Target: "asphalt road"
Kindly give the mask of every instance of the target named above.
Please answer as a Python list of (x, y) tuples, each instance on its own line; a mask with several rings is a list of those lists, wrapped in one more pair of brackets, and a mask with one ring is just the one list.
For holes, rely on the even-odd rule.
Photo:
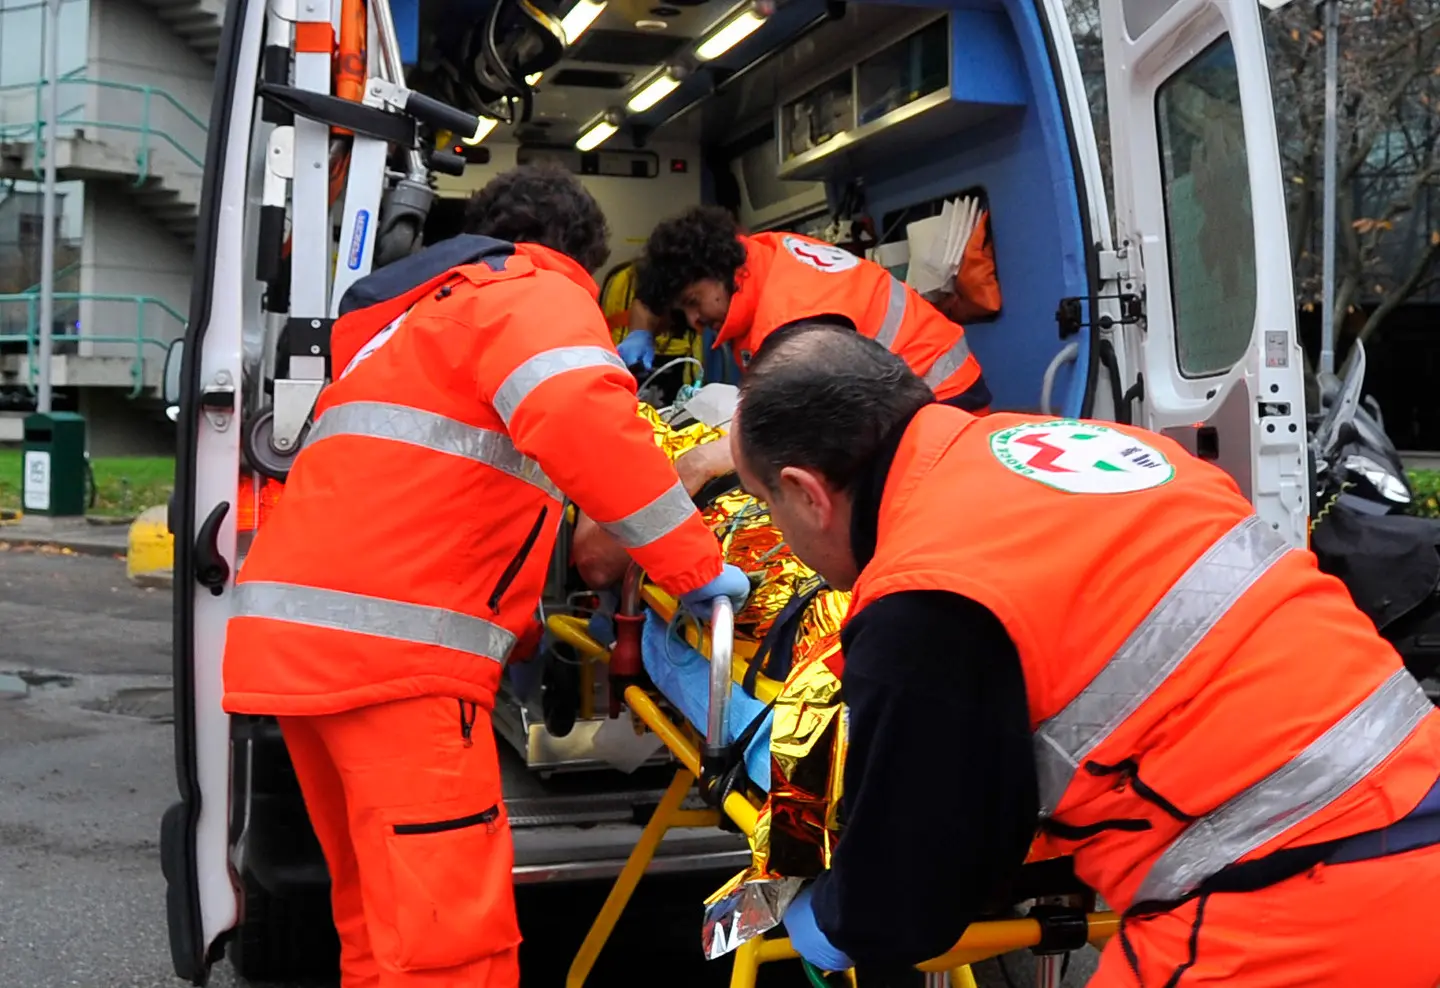
[[(119, 560), (10, 547), (0, 541), (0, 986), (6, 988), (171, 988), (180, 984), (171, 973), (164, 921), (164, 885), (158, 855), (158, 822), (165, 807), (175, 798), (170, 694), (170, 592), (132, 587)], [(592, 976), (591, 983), (696, 987), (728, 984), (728, 964), (705, 964), (698, 955), (699, 902), (727, 875), (646, 880)], [(604, 885), (522, 891), (519, 902), (525, 943), (521, 960), (526, 988), (561, 985), (567, 965), (606, 893)], [(760, 988), (806, 984), (795, 964), (763, 968)], [(218, 988), (240, 988), (227, 964), (220, 964), (209, 983)], [(1009, 965), (1014, 985), (1032, 985), (1025, 957)], [(1088, 957), (1074, 967), (1066, 986), (1083, 983)], [(26, 691), (18, 695), (6, 675), (23, 677)], [(983, 985), (1005, 985), (993, 971)]]

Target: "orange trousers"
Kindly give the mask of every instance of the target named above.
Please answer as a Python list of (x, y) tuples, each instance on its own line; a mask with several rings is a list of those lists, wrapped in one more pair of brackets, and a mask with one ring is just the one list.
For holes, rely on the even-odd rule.
[(1319, 865), (1302, 874), (1259, 891), (1214, 895), (1189, 901), (1169, 913), (1124, 921), (1125, 936), (1133, 953), (1133, 966), (1119, 935), (1108, 942), (1090, 988), (1183, 988), (1223, 984), (1237, 988), (1431, 988), (1440, 985), (1440, 932), (1434, 905), (1436, 889), (1440, 889), (1440, 844), (1382, 858), (1334, 865)]
[(332, 882), (332, 907), (341, 945), (341, 988), (519, 988), (519, 933), (512, 884), (513, 845), (501, 793), (499, 764), (488, 712), (451, 698), (425, 697), (376, 705), (330, 716), (280, 718), (280, 724), (313, 826), (324, 853)]

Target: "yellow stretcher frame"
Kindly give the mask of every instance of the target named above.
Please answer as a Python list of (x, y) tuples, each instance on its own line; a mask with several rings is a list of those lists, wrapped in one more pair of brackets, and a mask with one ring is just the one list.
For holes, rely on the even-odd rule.
[[(717, 826), (720, 821), (718, 810), (683, 810), (683, 803), (700, 774), (701, 757), (697, 731), (686, 723), (677, 724), (645, 689), (632, 684), (625, 689), (624, 700), (635, 718), (656, 735), (681, 765), (640, 836), (576, 954), (567, 975), (566, 988), (582, 988), (665, 835), (673, 828)], [(973, 922), (955, 946), (945, 954), (917, 966), (922, 973), (948, 974), (953, 988), (976, 988), (970, 964), (1040, 944), (1043, 927), (1036, 919), (1021, 918)], [(788, 939), (755, 937), (734, 950), (730, 988), (754, 988), (760, 964), (800, 958)], [(585, 660), (608, 661), (609, 651), (589, 636), (584, 620), (562, 614), (548, 617), (546, 626), (555, 637), (575, 648)], [(747, 838), (755, 829), (759, 808), (744, 794), (733, 790), (724, 798), (723, 812)], [(1087, 914), (1088, 943), (1100, 947), (1119, 930), (1119, 916), (1112, 911)], [(742, 685), (756, 647), (753, 643), (734, 641), (730, 681)], [(674, 599), (648, 584), (642, 590), (641, 599), (663, 617), (672, 617), (678, 605)], [(782, 684), (759, 675), (755, 687), (757, 699), (768, 702), (778, 694)], [(710, 657), (710, 631), (704, 629), (688, 636), (693, 647)], [(712, 695), (717, 685), (712, 675)]]

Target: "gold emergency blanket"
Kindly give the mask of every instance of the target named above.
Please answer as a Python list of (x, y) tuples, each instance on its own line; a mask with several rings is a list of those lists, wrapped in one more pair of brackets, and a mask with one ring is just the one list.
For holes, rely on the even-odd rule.
[[(706, 956), (717, 957), (778, 924), (801, 882), (828, 868), (839, 829), (837, 818), (846, 746), (846, 720), (840, 694), (840, 629), (849, 605), (849, 593), (825, 589), (814, 596), (798, 619), (790, 671), (772, 710), (770, 791), (751, 838), (752, 864), (708, 899), (702, 938)], [(745, 607), (736, 616), (736, 636), (759, 642), (794, 596), (813, 590), (820, 578), (793, 555), (772, 522), (766, 505), (738, 489), (717, 496), (701, 515), (720, 541), (727, 561), (750, 574), (763, 574)], [(692, 449), (725, 438), (723, 431), (699, 424), (672, 430), (652, 407), (641, 403), (640, 414), (651, 424), (657, 444), (674, 461)]]

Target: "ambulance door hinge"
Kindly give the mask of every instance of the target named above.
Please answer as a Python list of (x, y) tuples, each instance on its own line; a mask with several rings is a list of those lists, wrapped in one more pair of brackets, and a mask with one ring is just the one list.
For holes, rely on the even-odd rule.
[[(1100, 282), (1134, 282), (1139, 276), (1132, 263), (1132, 255), (1128, 241), (1114, 250), (1097, 250), (1097, 271)], [(1125, 284), (1126, 289), (1134, 286), (1131, 284)]]
[[(1130, 293), (1095, 295), (1088, 298), (1078, 296), (1061, 298), (1057, 309), (1056, 318), (1060, 339), (1065, 340), (1079, 333), (1083, 328), (1097, 327), (1103, 331), (1111, 329), (1118, 325), (1130, 325), (1139, 323), (1144, 317), (1143, 303), (1139, 295)], [(1107, 314), (1101, 315), (1097, 321), (1092, 321), (1093, 317), (1087, 317), (1086, 311), (1087, 303), (1089, 312), (1093, 313), (1100, 300), (1118, 300), (1121, 313), (1119, 320)]]
[(200, 394), (200, 405), (204, 415), (217, 432), (225, 432), (234, 416), (236, 405), (236, 390), (234, 381), (228, 371), (222, 370), (217, 372), (209, 385)]

